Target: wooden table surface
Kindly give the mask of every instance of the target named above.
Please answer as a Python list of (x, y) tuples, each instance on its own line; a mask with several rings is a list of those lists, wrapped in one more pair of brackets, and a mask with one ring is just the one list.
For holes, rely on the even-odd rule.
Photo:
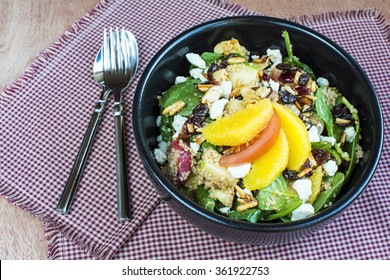
[[(74, 22), (95, 6), (98, 0), (64, 0), (60, 1), (42, 0), (1, 0), (0, 7), (0, 57), (1, 64), (0, 71), (0, 92), (8, 84), (13, 82), (33, 61), (38, 53), (45, 49), (53, 42)], [(47, 259), (47, 242), (44, 235), (43, 223), (0, 197), (0, 259)], [(331, 11), (342, 11), (372, 8), (379, 10), (390, 23), (390, 0), (280, 0), (276, 1), (272, 0), (253, 1), (249, 0), (230, 0), (231, 3), (236, 3), (250, 9), (255, 10), (265, 15), (286, 18), (302, 15), (311, 15)]]

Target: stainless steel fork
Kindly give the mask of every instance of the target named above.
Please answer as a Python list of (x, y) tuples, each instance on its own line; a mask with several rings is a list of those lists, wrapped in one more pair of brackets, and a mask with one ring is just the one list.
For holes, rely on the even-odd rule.
[[(135, 73), (138, 63), (138, 48), (136, 40), (133, 34), (123, 29), (119, 30), (118, 29), (114, 32), (110, 28), (109, 40), (104, 40), (103, 55), (103, 69), (104, 79), (107, 87), (111, 89), (114, 95), (114, 115), (115, 125), (116, 159), (117, 191), (118, 219), (122, 221), (131, 219), (130, 201), (127, 172), (125, 138), (122, 93), (128, 86)], [(104, 29), (104, 36), (107, 36), (107, 31)]]

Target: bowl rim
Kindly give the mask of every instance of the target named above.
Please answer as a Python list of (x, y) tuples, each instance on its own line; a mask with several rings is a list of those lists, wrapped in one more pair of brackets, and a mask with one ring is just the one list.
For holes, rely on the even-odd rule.
[[(299, 230), (313, 226), (338, 215), (350, 205), (362, 192), (372, 178), (378, 165), (382, 151), (384, 133), (383, 116), (382, 111), (378, 97), (372, 84), (367, 75), (351, 55), (336, 43), (324, 35), (304, 25), (284, 19), (274, 17), (254, 15), (248, 15), (244, 16), (230, 16), (207, 21), (192, 27), (180, 33), (169, 41), (152, 57), (141, 76), (136, 89), (134, 97), (132, 114), (133, 130), (135, 136), (135, 140), (138, 152), (146, 170), (153, 183), (163, 188), (164, 192), (168, 194), (169, 198), (175, 200), (195, 213), (209, 220), (229, 227), (233, 227), (241, 230), (261, 232), (279, 232)], [(177, 187), (163, 174), (152, 154), (151, 150), (141, 132), (142, 122), (140, 115), (140, 98), (153, 69), (160, 63), (163, 56), (173, 48), (188, 38), (209, 28), (216, 28), (222, 25), (229, 24), (239, 24), (241, 23), (259, 23), (284, 27), (288, 29), (302, 32), (311, 37), (318, 40), (338, 53), (343, 57), (345, 61), (352, 65), (364, 80), (371, 92), (377, 108), (378, 124), (380, 129), (377, 141), (378, 148), (376, 152), (373, 152), (371, 166), (368, 170), (366, 177), (360, 180), (359, 185), (353, 192), (349, 191), (342, 197), (334, 202), (331, 207), (324, 209), (312, 216), (305, 219), (286, 223), (274, 223), (270, 222), (252, 223), (238, 220), (234, 220), (220, 214), (206, 210), (195, 202), (177, 192)]]

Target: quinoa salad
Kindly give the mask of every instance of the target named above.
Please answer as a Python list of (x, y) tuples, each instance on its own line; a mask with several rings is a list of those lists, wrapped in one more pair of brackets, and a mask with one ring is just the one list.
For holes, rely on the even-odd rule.
[(356, 164), (364, 155), (359, 143), (360, 129), (358, 110), (325, 78), (316, 76), (311, 68), (294, 55), (288, 32), (284, 31), (285, 48), (268, 48), (265, 53), (250, 51), (235, 38), (219, 42), (210, 52), (185, 54), (189, 64), (189, 73), (184, 76), (177, 76), (174, 85), (159, 96), (160, 114), (156, 121), (160, 134), (157, 138), (158, 144), (153, 151), (153, 155), (163, 171), (184, 194), (208, 210), (236, 220), (258, 223), (269, 221), (286, 222), (304, 219), (331, 205), (350, 176)]

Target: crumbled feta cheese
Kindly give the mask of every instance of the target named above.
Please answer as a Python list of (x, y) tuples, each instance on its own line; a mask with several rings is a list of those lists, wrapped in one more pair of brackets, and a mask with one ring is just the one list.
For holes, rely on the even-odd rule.
[(200, 81), (202, 82), (206, 82), (207, 80), (203, 75), (203, 69), (199, 68), (194, 68), (190, 70), (190, 74), (193, 78), (198, 79), (202, 80)]
[(344, 131), (346, 134), (346, 141), (350, 143), (352, 143), (352, 141), (353, 141), (356, 134), (356, 132), (353, 126), (350, 126), (346, 127)]
[(228, 99), (224, 98), (222, 98), (212, 103), (209, 110), (210, 118), (213, 119), (221, 118), (223, 114), (223, 109), (224, 111), (225, 106), (229, 101)]
[(274, 65), (281, 63), (282, 63), (282, 55), (279, 49), (267, 49), (266, 54), (267, 52), (267, 56), (269, 56)]
[(307, 217), (314, 214), (314, 209), (312, 205), (307, 203), (303, 204), (293, 211), (292, 214), (291, 221), (294, 221), (306, 218)]
[(198, 151), (200, 147), (200, 145), (198, 143), (194, 142), (190, 142), (190, 147), (194, 154), (196, 154)]
[(230, 81), (222, 81), (221, 80), (220, 85), (222, 89), (222, 96), (226, 98), (229, 98), (230, 93), (231, 95), (232, 87), (232, 82)]
[(231, 211), (232, 210), (228, 207), (222, 207), (218, 209), (219, 212), (223, 214), (228, 215)]
[(161, 122), (162, 118), (163, 117), (159, 116), (156, 118), (156, 123), (157, 127), (160, 127), (161, 126)]
[(261, 85), (266, 87), (270, 87), (270, 86), (269, 82), (263, 80), (261, 84)]
[(319, 134), (319, 130), (317, 126), (311, 126), (311, 127), (308, 132), (309, 136), (310, 142), (319, 142), (320, 140)]
[(187, 118), (179, 115), (175, 115), (172, 123), (172, 126), (176, 132), (180, 132), (182, 128), (182, 127), (187, 120)]
[(333, 147), (336, 142), (336, 139), (333, 137), (324, 136), (320, 136), (320, 140), (326, 142), (330, 143)]
[(320, 77), (317, 79), (317, 83), (319, 87), (325, 86), (329, 86), (329, 82), (326, 78)]
[(204, 69), (206, 68), (206, 63), (201, 57), (199, 54), (191, 53), (187, 53), (186, 56), (187, 60), (193, 65), (199, 68)]
[(292, 185), (292, 186), (297, 192), (300, 199), (305, 203), (312, 193), (312, 184), (310, 179), (298, 179), (300, 180), (296, 180)]
[(188, 79), (186, 77), (182, 76), (177, 76), (175, 79), (175, 84), (181, 83), (186, 81)]
[(163, 141), (162, 135), (158, 135), (156, 139), (158, 143), (159, 142)]
[(326, 173), (330, 176), (334, 176), (338, 169), (338, 167), (335, 161), (334, 160), (330, 160), (326, 162), (323, 165), (323, 167)]
[(167, 155), (161, 151), (162, 150), (156, 148), (156, 149), (153, 150), (153, 153), (156, 160), (159, 164), (163, 164), (167, 159)]
[(251, 163), (246, 163), (238, 166), (230, 167), (227, 168), (227, 169), (230, 174), (235, 178), (242, 178), (250, 171), (251, 167)]
[(258, 55), (251, 55), (251, 58), (252, 60), (260, 58), (260, 56)]
[(158, 143), (158, 147), (162, 152), (166, 154), (168, 150), (168, 149), (169, 146), (167, 142), (163, 141), (162, 141)]
[(279, 83), (271, 79), (269, 80), (269, 84), (272, 90), (276, 92), (278, 92), (280, 85)]

